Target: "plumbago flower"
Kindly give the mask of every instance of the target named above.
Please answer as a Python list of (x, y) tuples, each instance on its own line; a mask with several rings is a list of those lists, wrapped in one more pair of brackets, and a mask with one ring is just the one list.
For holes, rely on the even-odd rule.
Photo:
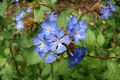
[(58, 16), (54, 15), (54, 13), (49, 14), (51, 15), (47, 15), (47, 19), (51, 21), (56, 21), (57, 19), (57, 17)]
[(15, 21), (21, 20), (23, 18), (24, 14), (24, 10), (19, 13), (21, 14), (19, 14), (15, 17)]
[[(66, 48), (64, 44), (63, 46), (63, 43), (67, 45), (71, 44), (70, 43), (70, 40), (68, 35), (67, 34), (66, 36), (64, 31), (60, 31), (59, 27), (56, 31), (55, 35), (51, 34), (48, 39), (49, 44), (47, 45), (49, 46), (51, 51), (55, 51), (57, 48), (57, 53), (59, 54), (67, 50), (67, 48)], [(65, 36), (64, 37), (64, 35), (65, 35)]]
[(19, 0), (15, 0), (17, 6), (19, 4)]
[(74, 24), (76, 24), (78, 22), (78, 18), (77, 17), (73, 17), (71, 16), (70, 20), (68, 22), (68, 29), (72, 29)]
[(104, 8), (102, 9), (101, 10), (102, 13), (101, 16), (103, 19), (109, 19), (110, 16), (112, 16), (112, 14), (108, 8)]
[(22, 20), (20, 20), (16, 22), (15, 26), (17, 29), (18, 30), (25, 28), (24, 27), (24, 21)]
[(73, 37), (73, 41), (76, 43), (79, 43), (80, 39), (82, 41), (86, 39), (87, 29), (86, 31), (87, 27), (86, 24), (84, 20), (83, 20), (79, 23), (77, 23), (73, 25), (73, 28), (69, 30), (70, 37), (71, 35)]
[(28, 7), (26, 11), (28, 13), (30, 13), (32, 9), (31, 7)]
[(73, 68), (75, 67), (79, 64), (80, 64), (82, 60), (83, 60), (85, 55), (87, 51), (88, 50), (84, 47), (83, 46), (81, 51), (80, 53), (80, 48), (76, 49), (75, 53), (74, 51), (74, 56), (71, 56), (69, 63), (71, 65), (69, 66), (71, 69), (75, 69)]
[(15, 26), (17, 29), (18, 30), (25, 28), (24, 27), (24, 21), (20, 19), (22, 19), (24, 15), (24, 10), (19, 13), (21, 14), (18, 14), (15, 18), (16, 23)]
[(56, 60), (57, 56), (57, 53), (52, 53), (46, 43), (46, 39), (44, 35), (39, 33), (39, 37), (35, 37), (34, 41), (34, 45), (38, 45), (38, 48), (37, 46), (35, 50), (37, 51), (35, 52), (38, 52), (40, 58), (45, 58), (43, 57), (47, 56), (45, 60), (46, 63), (51, 63)]
[(113, 12), (117, 11), (116, 7), (110, 2), (112, 1), (108, 1), (109, 7), (111, 8), (111, 12)]
[(45, 22), (40, 26), (44, 29), (40, 30), (40, 33), (45, 35), (46, 39), (50, 34), (55, 34), (55, 32), (57, 28), (57, 22), (55, 21), (47, 21)]

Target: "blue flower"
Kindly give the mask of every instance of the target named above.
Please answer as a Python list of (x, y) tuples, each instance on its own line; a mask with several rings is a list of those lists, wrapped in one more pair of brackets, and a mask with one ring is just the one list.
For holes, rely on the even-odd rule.
[[(48, 40), (46, 40), (50, 43), (48, 45), (51, 51), (55, 51), (57, 48), (57, 53), (59, 54), (67, 50), (67, 49), (63, 44), (63, 43), (67, 45), (71, 44), (70, 43), (70, 40), (68, 35), (67, 34), (66, 36), (64, 31), (60, 31), (60, 29), (58, 29), (57, 28), (56, 33), (54, 36), (53, 34), (49, 35)], [(65, 36), (64, 37), (64, 35), (65, 35)]]
[(112, 12), (117, 11), (117, 8), (116, 10), (115, 6), (112, 5), (111, 1), (108, 1), (109, 7), (110, 7)]
[(76, 24), (78, 22), (78, 18), (76, 17), (71, 17), (69, 21), (68, 22), (68, 29), (72, 29), (74, 24)]
[(109, 18), (112, 14), (108, 8), (103, 8), (102, 10), (101, 8), (102, 15), (101, 13), (101, 17), (105, 19), (109, 19)]
[(31, 7), (28, 7), (26, 11), (28, 13), (30, 13), (32, 9)]
[(46, 39), (50, 34), (55, 34), (55, 32), (57, 28), (57, 22), (55, 21), (47, 21), (45, 22), (40, 26), (44, 29), (40, 30), (40, 33), (45, 35)]
[(19, 0), (15, 0), (15, 2), (19, 2)]
[(24, 21), (22, 20), (20, 20), (16, 22), (15, 26), (17, 29), (18, 30), (25, 28), (24, 27)]
[(73, 68), (75, 67), (79, 64), (80, 64), (82, 60), (83, 60), (85, 55), (87, 51), (88, 50), (84, 47), (83, 46), (81, 51), (80, 53), (80, 48), (76, 49), (75, 53), (74, 51), (74, 56), (71, 56), (69, 63), (71, 65), (69, 66), (71, 69), (75, 69)]
[(75, 43), (79, 43), (79, 39), (80, 40), (82, 41), (86, 39), (86, 35), (87, 31), (86, 29), (87, 27), (84, 21), (79, 22), (81, 23), (74, 24), (73, 28), (69, 31), (70, 36), (74, 37), (73, 38), (73, 40)]
[(51, 53), (50, 50), (47, 54), (47, 56), (45, 60), (46, 63), (53, 63), (51, 62), (56, 61), (57, 57), (57, 53)]
[(20, 4), (18, 3), (20, 2), (16, 2), (16, 5)]
[(57, 20), (57, 16), (54, 15), (54, 13), (50, 13), (52, 14), (47, 15), (47, 19), (51, 21), (56, 21)]
[(38, 48), (37, 46), (35, 50), (37, 51), (35, 52), (39, 52), (40, 59), (41, 58), (43, 58), (49, 50), (49, 47), (48, 47), (46, 42), (45, 39), (44, 35), (43, 35), (39, 33), (39, 37), (35, 37), (34, 41), (34, 45), (38, 45)]
[(22, 19), (24, 15), (24, 11), (21, 11), (20, 14), (18, 14), (15, 18), (16, 21), (21, 20), (21, 17)]

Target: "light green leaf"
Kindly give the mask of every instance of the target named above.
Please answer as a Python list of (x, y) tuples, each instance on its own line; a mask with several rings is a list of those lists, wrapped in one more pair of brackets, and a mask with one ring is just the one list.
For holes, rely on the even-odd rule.
[(62, 74), (67, 71), (69, 70), (69, 60), (67, 59), (63, 59), (65, 60), (60, 60), (59, 62), (55, 62), (53, 65), (53, 75), (58, 75)]
[(8, 64), (6, 64), (5, 67), (5, 73), (7, 77), (9, 80), (13, 80), (13, 71), (10, 65)]
[(105, 39), (103, 35), (101, 34), (100, 33), (97, 37), (97, 42), (99, 47), (102, 47), (105, 41)]
[(29, 54), (28, 58), (27, 59), (27, 65), (31, 65), (36, 64), (40, 62), (44, 62), (44, 58), (42, 59), (39, 57), (38, 53), (34, 51), (33, 53)]
[(89, 28), (87, 31), (87, 35), (85, 36), (87, 36), (84, 42), (86, 47), (89, 49), (93, 47), (96, 41), (96, 37), (94, 33), (93, 34), (93, 30), (92, 32)]
[(34, 19), (39, 22), (42, 22), (44, 15), (43, 7), (45, 6), (40, 6), (40, 8), (36, 9), (34, 12)]
[(0, 16), (3, 16), (5, 12), (5, 11), (7, 8), (7, 2), (8, 1), (4, 0), (3, 1), (0, 5)]
[(108, 60), (107, 63), (108, 68), (106, 72), (104, 74), (104, 78), (110, 80), (120, 80), (120, 68), (119, 68), (117, 63), (116, 62), (112, 62)]
[(5, 58), (0, 57), (0, 67), (4, 65), (7, 59)]
[(51, 68), (50, 64), (47, 64), (43, 69), (41, 73), (41, 76), (46, 76), (50, 74), (51, 70)]

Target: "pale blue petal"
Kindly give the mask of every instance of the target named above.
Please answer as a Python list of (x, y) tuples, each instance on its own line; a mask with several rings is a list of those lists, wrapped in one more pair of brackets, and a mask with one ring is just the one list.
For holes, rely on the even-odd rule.
[(45, 60), (46, 63), (53, 63), (51, 62), (56, 61), (57, 58), (57, 54), (55, 53), (52, 53), (48, 54)]
[(51, 51), (55, 51), (57, 47), (58, 43), (56, 42), (52, 42), (54, 43), (49, 43), (48, 46), (49, 47)]
[(42, 40), (41, 42), (38, 37), (35, 37), (34, 41), (34, 45), (38, 45), (42, 44)]
[(69, 35), (65, 35), (60, 41), (62, 43), (64, 43), (68, 45), (70, 44), (70, 40)]
[(67, 49), (63, 44), (59, 43), (58, 45), (57, 52), (59, 54), (67, 50)]

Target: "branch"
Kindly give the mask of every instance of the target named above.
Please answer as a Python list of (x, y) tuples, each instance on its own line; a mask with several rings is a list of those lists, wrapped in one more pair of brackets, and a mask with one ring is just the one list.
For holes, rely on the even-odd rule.
[(106, 60), (117, 58), (117, 56), (115, 57), (109, 57), (107, 58), (95, 56), (86, 55), (85, 57), (89, 57), (96, 58), (104, 60), (108, 61)]
[(14, 57), (13, 52), (11, 47), (12, 43), (10, 46), (10, 50), (12, 55), (13, 62), (14, 60), (16, 70), (20, 78), (21, 78), (21, 74), (17, 66), (17, 62)]

